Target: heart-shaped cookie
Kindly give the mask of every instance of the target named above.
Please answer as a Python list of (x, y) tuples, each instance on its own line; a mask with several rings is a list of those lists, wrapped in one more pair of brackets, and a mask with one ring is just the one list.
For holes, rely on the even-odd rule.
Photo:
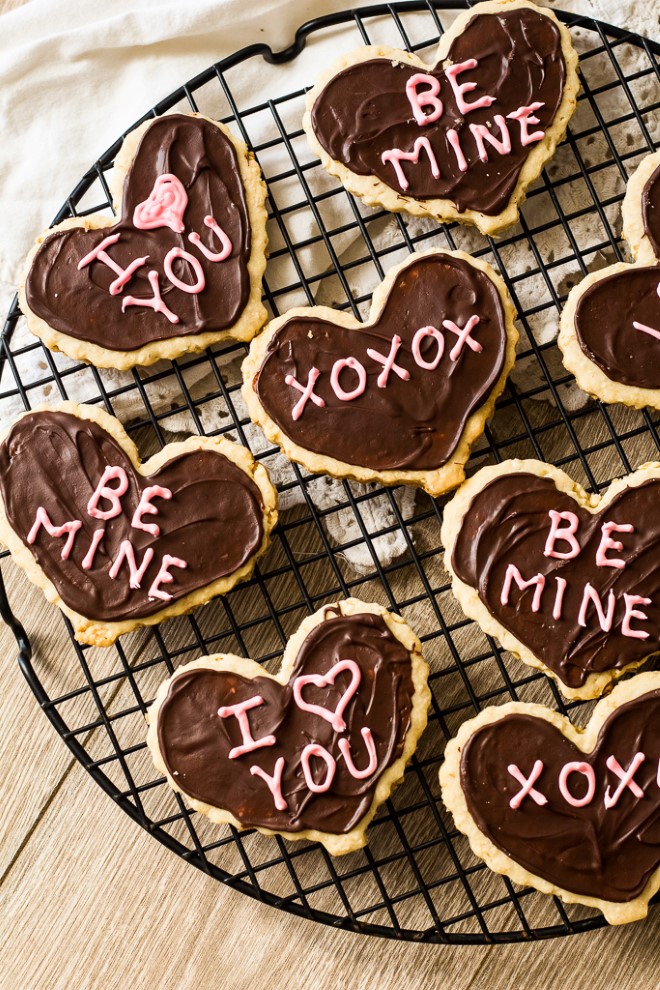
[(457, 737), (448, 744), (440, 774), (443, 798), (459, 829), (467, 835), (474, 851), (494, 871), (568, 901), (598, 907), (614, 925), (645, 917), (649, 900), (660, 887), (660, 673), (644, 673), (622, 684), (596, 706), (586, 730), (578, 729), (558, 713), (534, 704), (512, 703), (486, 709), (461, 727)]
[(137, 625), (151, 625), (194, 608), (227, 591), (251, 573), (257, 556), (265, 550), (277, 519), (276, 494), (263, 467), (255, 463), (247, 449), (220, 438), (195, 437), (169, 445), (142, 465), (135, 447), (117, 420), (97, 408), (68, 402), (52, 408), (41, 407), (18, 418), (0, 442), (0, 535), (28, 576), (71, 619), (79, 642), (105, 646)]
[(660, 492), (660, 464), (649, 465), (613, 484), (602, 498), (589, 495), (561, 471), (539, 461), (521, 460), (483, 469), (465, 483), (445, 509), (442, 532), (446, 565), (452, 576), (452, 587), (466, 614), (526, 662), (552, 675), (565, 695), (575, 698), (595, 698), (624, 673), (637, 667), (660, 648), (660, 519), (657, 509)]
[(274, 677), (252, 660), (229, 655), (208, 656), (182, 667), (160, 687), (149, 713), (148, 744), (155, 763), (175, 790), (185, 795), (192, 807), (218, 822), (291, 838), (319, 840), (334, 856), (349, 852), (366, 844), (365, 831), (377, 809), (400, 780), (426, 723), (430, 694), (419, 639), (403, 621), (380, 606), (350, 599), (324, 607), (305, 620), (287, 644), (279, 673)]
[(275, 320), (253, 341), (243, 367), (243, 392), (251, 418), (293, 460), (304, 464), (310, 471), (388, 484), (407, 483), (421, 486), (434, 496), (460, 483), (471, 446), (480, 434), (514, 362), (517, 333), (513, 323), (514, 311), (505, 286), (490, 266), (461, 252), (433, 251), (410, 256), (403, 264), (391, 270), (374, 294), (369, 322), (363, 325), (351, 316), (322, 306), (296, 309)]
[(646, 157), (628, 183), (623, 205), (624, 234), (636, 259), (634, 264), (618, 263), (592, 273), (571, 290), (562, 314), (558, 342), (566, 368), (575, 375), (577, 383), (588, 393), (607, 402), (618, 402), (637, 408), (649, 406), (660, 410), (660, 151)]
[(223, 125), (197, 114), (174, 114), (150, 120), (128, 135), (114, 163), (115, 202), (121, 218), (114, 223), (101, 214), (68, 220), (43, 234), (30, 254), (19, 292), (20, 303), (30, 329), (51, 348), (102, 367), (125, 369), (203, 349), (223, 339), (249, 340), (267, 317), (261, 301), (261, 280), (265, 265), (266, 237), (265, 188), (258, 165), (244, 145)]
[(322, 165), (369, 205), (476, 225), (484, 233), (491, 233), (516, 221), (528, 185), (535, 179), (554, 152), (575, 109), (578, 89), (577, 59), (568, 31), (547, 8), (541, 9), (526, 0), (490, 0), (462, 13), (440, 40), (435, 67), (429, 67), (413, 54), (393, 48), (371, 45), (342, 58), (321, 77), (308, 95), (304, 125), (313, 151), (320, 156)]

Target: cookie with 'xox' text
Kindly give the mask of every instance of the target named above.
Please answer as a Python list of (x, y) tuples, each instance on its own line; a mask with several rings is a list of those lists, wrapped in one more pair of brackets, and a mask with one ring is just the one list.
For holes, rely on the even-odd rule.
[(342, 855), (365, 845), (367, 824), (401, 779), (426, 724), (430, 695), (427, 683), (428, 672), (417, 636), (403, 620), (377, 605), (349, 599), (325, 606), (305, 620), (287, 644), (278, 674), (273, 676), (253, 660), (226, 654), (201, 658), (182, 667), (160, 687), (149, 713), (148, 745), (156, 766), (174, 790), (183, 794), (192, 807), (215, 821), (288, 838), (319, 840), (332, 855)]
[(440, 774), (443, 801), (453, 815), (457, 828), (467, 836), (474, 852), (494, 871), (567, 901), (598, 908), (612, 925), (645, 918), (649, 900), (660, 887), (660, 672), (648, 672), (620, 684), (596, 706), (585, 729), (578, 728), (561, 715), (540, 705), (515, 702), (488, 708), (461, 726), (456, 738), (449, 742)]
[(323, 306), (295, 309), (272, 321), (252, 343), (243, 365), (243, 393), (251, 419), (291, 458), (311, 471), (368, 482), (418, 485), (435, 496), (460, 484), (472, 445), (482, 433), (513, 364), (518, 336), (514, 323), (515, 312), (503, 281), (489, 265), (458, 251), (432, 251), (414, 254), (392, 270), (374, 292), (369, 320), (362, 324), (351, 315)]
[(633, 264), (620, 262), (589, 274), (571, 290), (562, 314), (558, 341), (566, 368), (573, 373), (579, 386), (590, 395), (609, 403), (621, 403), (636, 408), (651, 407), (660, 410), (660, 151), (646, 157), (628, 183), (622, 209), (624, 235), (636, 260)]
[(0, 440), (0, 534), (18, 565), (70, 619), (78, 642), (108, 647), (123, 633), (188, 611), (227, 591), (251, 574), (257, 557), (266, 549), (277, 518), (276, 494), (264, 467), (255, 463), (248, 449), (222, 438), (196, 437), (168, 445), (142, 464), (136, 448), (117, 419), (92, 406), (68, 402), (52, 407), (39, 407), (19, 417)]
[(660, 492), (660, 464), (649, 464), (613, 483), (602, 496), (588, 494), (562, 471), (537, 460), (515, 460), (482, 469), (461, 487), (445, 509), (442, 530), (446, 566), (452, 578), (452, 589), (466, 614), (523, 661), (551, 675), (568, 698), (594, 698), (608, 690), (614, 680), (636, 669), (660, 648), (660, 518), (657, 509)]
[(242, 142), (234, 137), (226, 126), (201, 115), (177, 113), (147, 121), (127, 136), (115, 160), (112, 182), (119, 220), (98, 214), (66, 220), (41, 235), (28, 258), (19, 290), (19, 301), (29, 327), (50, 348), (95, 365), (122, 370), (191, 352), (198, 352), (221, 340), (249, 340), (267, 318), (261, 301), (262, 277), (266, 261), (266, 188), (258, 165)]
[(569, 32), (550, 11), (525, 0), (488, 0), (460, 14), (441, 38), (434, 66), (428, 66), (414, 54), (386, 46), (366, 46), (338, 59), (317, 81), (307, 98), (307, 110), (303, 122), (312, 151), (320, 157), (322, 166), (368, 205), (475, 225), (487, 235), (515, 222), (528, 185), (538, 176), (562, 139), (575, 108), (579, 85), (576, 55)]

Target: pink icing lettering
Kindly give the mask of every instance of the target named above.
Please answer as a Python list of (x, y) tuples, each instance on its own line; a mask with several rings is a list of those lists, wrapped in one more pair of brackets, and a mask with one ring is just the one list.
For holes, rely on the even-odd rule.
[(89, 570), (93, 563), (99, 545), (103, 538), (105, 533), (105, 529), (99, 529), (94, 532), (90, 546), (86, 555), (83, 560), (81, 565), (84, 570)]
[[(331, 374), (331, 385), (337, 398), (343, 401), (350, 401), (358, 397), (364, 393), (366, 386), (366, 372), (363, 366), (358, 360), (353, 357), (349, 357), (335, 361)], [(339, 377), (343, 368), (349, 368), (358, 374), (358, 382), (354, 389), (349, 392), (344, 390), (341, 386), (339, 381)]]
[(493, 119), (500, 129), (500, 138), (498, 139), (486, 125), (480, 124), (470, 124), (469, 128), (475, 139), (480, 160), (485, 163), (489, 161), (488, 154), (484, 143), (487, 142), (501, 155), (508, 155), (511, 151), (511, 144), (509, 132), (504, 118), (501, 114), (496, 114)]
[(128, 564), (130, 573), (129, 584), (132, 589), (136, 590), (140, 588), (142, 579), (154, 555), (153, 549), (149, 547), (145, 550), (142, 562), (138, 567), (135, 556), (134, 548), (129, 540), (124, 540), (121, 544), (116, 558), (109, 572), (109, 576), (114, 580), (118, 575), (123, 561), (126, 560)]
[[(444, 338), (440, 331), (432, 326), (426, 326), (419, 329), (415, 334), (412, 343), (412, 351), (413, 357), (417, 365), (426, 370), (435, 370), (443, 356), (445, 344)], [(432, 337), (437, 343), (438, 347), (436, 355), (433, 361), (426, 361), (421, 354), (421, 342), (428, 337)]]
[[(595, 774), (593, 768), (588, 764), (584, 762), (570, 762), (563, 767), (559, 775), (559, 788), (560, 792), (566, 801), (574, 807), (583, 807), (589, 804), (593, 799), (595, 793), (596, 785)], [(573, 773), (579, 773), (583, 775), (587, 782), (587, 790), (585, 794), (582, 798), (577, 798), (572, 795), (568, 787), (568, 778)]]
[(402, 342), (400, 336), (395, 334), (392, 338), (390, 350), (387, 357), (372, 348), (367, 348), (367, 355), (379, 363), (383, 364), (383, 371), (379, 374), (376, 385), (380, 388), (386, 387), (390, 371), (392, 371), (401, 379), (405, 381), (409, 380), (410, 376), (409, 372), (395, 363), (395, 359)]
[(544, 102), (535, 102), (528, 106), (522, 106), (507, 115), (507, 119), (518, 120), (520, 127), (520, 141), (523, 146), (527, 146), (543, 139), (546, 133), (542, 130), (535, 131), (530, 134), (528, 128), (530, 124), (536, 125), (540, 124), (540, 120), (534, 115), (537, 110), (544, 106)]
[[(336, 766), (336, 762), (330, 753), (322, 746), (318, 744), (308, 744), (304, 748), (301, 754), (301, 764), (305, 781), (310, 791), (314, 793), (323, 793), (329, 790), (335, 774)], [(313, 755), (320, 758), (326, 763), (326, 776), (322, 783), (317, 784), (312, 777), (310, 766), (310, 760)]]
[(133, 225), (140, 230), (145, 230), (163, 227), (168, 227), (177, 233), (182, 233), (184, 229), (183, 217), (188, 201), (186, 190), (175, 174), (165, 173), (156, 178), (153, 188), (147, 199), (136, 206), (133, 216)]
[(264, 780), (273, 796), (276, 809), (282, 811), (287, 809), (288, 805), (282, 794), (281, 784), (285, 761), (283, 757), (279, 757), (276, 761), (272, 777), (264, 770), (256, 765), (250, 767), (250, 773), (259, 777)]
[[(420, 126), (424, 126), (439, 119), (443, 112), (443, 103), (437, 98), (440, 90), (440, 82), (434, 77), (425, 73), (417, 73), (409, 78), (406, 84), (406, 93), (416, 121)], [(429, 89), (418, 93), (417, 88), (421, 84), (429, 85)], [(428, 115), (422, 109), (426, 106), (434, 107)]]
[(557, 583), (557, 587), (552, 615), (553, 619), (558, 620), (561, 618), (563, 599), (567, 583), (566, 579), (559, 577), (554, 577)]
[[(86, 506), (90, 517), (106, 520), (119, 516), (122, 510), (121, 499), (128, 489), (129, 483), (126, 472), (122, 467), (107, 465), (96, 489)], [(107, 510), (98, 509), (98, 504), (101, 499), (105, 499), (111, 503), (111, 508)], [(117, 488), (108, 488), (108, 482), (112, 480), (118, 480)]]
[(648, 326), (637, 321), (633, 321), (633, 327), (638, 330), (656, 338), (660, 340), (660, 331), (654, 329)]
[(440, 170), (434, 152), (427, 137), (419, 137), (415, 140), (412, 152), (406, 152), (396, 148), (381, 153), (381, 160), (384, 164), (390, 162), (394, 168), (397, 180), (402, 190), (406, 190), (410, 186), (401, 166), (401, 161), (408, 161), (418, 165), (421, 151), (425, 151), (428, 157), (433, 178), (440, 178)]
[(508, 771), (521, 786), (521, 790), (510, 800), (509, 804), (511, 808), (515, 810), (519, 808), (524, 798), (528, 796), (539, 806), (547, 805), (547, 798), (537, 790), (533, 786), (542, 772), (544, 764), (540, 760), (536, 760), (529, 777), (525, 777), (516, 764), (510, 764), (507, 768)]
[[(230, 706), (222, 706), (218, 708), (217, 713), (220, 718), (235, 717), (238, 722), (242, 738), (242, 744), (229, 750), (228, 758), (233, 759), (260, 748), (274, 745), (276, 741), (275, 735), (267, 735), (258, 740), (253, 739), (247, 713), (248, 711), (264, 704), (263, 698), (257, 695), (243, 702)], [(277, 776), (277, 762), (274, 772)], [(279, 775), (281, 780), (281, 768)], [(253, 768), (249, 771), (253, 773)]]
[[(551, 528), (546, 541), (544, 552), (544, 556), (562, 559), (572, 559), (580, 553), (580, 545), (575, 537), (579, 524), (578, 516), (573, 512), (566, 510), (561, 512), (551, 509), (548, 514), (551, 520)], [(555, 544), (558, 539), (569, 544), (571, 550), (565, 551), (559, 551), (555, 549)], [(560, 521), (568, 521), (568, 527), (560, 528)]]
[(461, 114), (466, 114), (475, 109), (489, 107), (496, 101), (494, 97), (486, 95), (470, 103), (466, 102), (463, 94), (470, 92), (477, 88), (477, 83), (473, 81), (469, 82), (458, 83), (457, 76), (465, 71), (472, 70), (478, 67), (478, 60), (471, 58), (461, 63), (457, 63), (446, 68), (445, 75), (449, 81), (454, 93), (458, 110)]
[(179, 317), (170, 310), (162, 300), (160, 290), (158, 273), (152, 270), (148, 274), (148, 279), (154, 294), (151, 299), (145, 298), (139, 298), (132, 296), (125, 297), (122, 302), (122, 312), (124, 312), (128, 306), (140, 306), (149, 308), (164, 315), (170, 323), (175, 324), (179, 323)]
[(95, 248), (80, 260), (77, 267), (79, 271), (96, 259), (107, 265), (118, 277), (110, 284), (108, 292), (112, 295), (116, 295), (120, 293), (125, 285), (132, 277), (136, 270), (145, 264), (149, 256), (136, 259), (130, 263), (129, 267), (124, 269), (107, 254), (106, 248), (118, 242), (121, 234), (117, 233), (104, 238)]
[(31, 546), (36, 540), (39, 530), (42, 526), (51, 537), (60, 538), (66, 533), (67, 537), (61, 552), (61, 559), (66, 560), (69, 558), (74, 544), (77, 531), (81, 528), (82, 524), (81, 520), (72, 520), (67, 522), (60, 526), (54, 526), (50, 519), (47, 511), (42, 507), (38, 507), (36, 514), (35, 521), (28, 535), (27, 540)]
[(228, 236), (215, 220), (213, 216), (209, 215), (204, 218), (204, 223), (216, 236), (220, 242), (221, 246), (220, 252), (213, 252), (202, 243), (200, 236), (197, 232), (193, 232), (189, 233), (188, 238), (193, 245), (197, 246), (201, 253), (211, 262), (221, 262), (227, 259), (231, 255), (232, 249), (232, 242)]
[(598, 616), (600, 626), (603, 631), (609, 631), (611, 630), (616, 600), (613, 590), (609, 590), (608, 599), (607, 615), (605, 615), (600, 597), (598, 593), (588, 581), (584, 589), (582, 600), (578, 616), (578, 624), (583, 627), (587, 627), (586, 616), (589, 600), (593, 603)]
[[(345, 709), (357, 691), (361, 678), (360, 669), (356, 661), (345, 659), (337, 662), (325, 675), (314, 674), (298, 676), (293, 683), (293, 695), (296, 703), (300, 709), (317, 715), (330, 723), (335, 732), (344, 732), (346, 724), (342, 716)], [(302, 697), (302, 690), (306, 685), (311, 684), (319, 688), (328, 686), (334, 683), (338, 675), (345, 670), (350, 671), (351, 677), (350, 684), (344, 692), (335, 710), (331, 711), (326, 708), (305, 702)]]
[(160, 536), (160, 529), (158, 525), (154, 523), (145, 523), (142, 518), (146, 514), (158, 515), (158, 508), (152, 504), (152, 498), (159, 497), (168, 500), (172, 498), (172, 491), (159, 485), (147, 486), (143, 491), (139, 502), (133, 515), (131, 522), (132, 527), (149, 533), (155, 537)]
[[(166, 255), (163, 263), (164, 271), (167, 277), (174, 286), (189, 294), (197, 294), (203, 290), (206, 284), (203, 270), (200, 261), (188, 252), (178, 247), (173, 247)], [(177, 259), (181, 259), (187, 261), (193, 269), (197, 280), (194, 284), (187, 283), (178, 278), (173, 271), (173, 262)]]
[(452, 320), (443, 320), (442, 327), (457, 335), (458, 339), (451, 351), (449, 355), (452, 362), (456, 362), (462, 351), (464, 345), (467, 344), (472, 351), (478, 353), (483, 350), (482, 345), (470, 336), (471, 332), (480, 321), (478, 316), (473, 315), (462, 329), (457, 326)]
[(468, 167), (468, 163), (463, 153), (458, 134), (454, 128), (450, 128), (446, 133), (447, 139), (455, 155), (458, 167), (461, 172), (467, 171)]
[(540, 573), (527, 581), (523, 580), (522, 576), (516, 565), (510, 563), (507, 567), (503, 584), (500, 601), (503, 606), (509, 604), (509, 597), (512, 584), (514, 580), (521, 591), (533, 585), (536, 585), (532, 602), (532, 611), (536, 612), (540, 609), (541, 597), (545, 584), (545, 576)]
[(635, 618), (644, 621), (648, 621), (648, 616), (641, 611), (634, 608), (635, 605), (640, 604), (649, 605), (653, 601), (649, 598), (633, 594), (624, 593), (625, 608), (625, 612), (621, 627), (622, 634), (630, 638), (643, 639), (647, 639), (649, 635), (648, 631), (630, 629), (630, 619)]
[(299, 383), (294, 376), (289, 374), (285, 378), (285, 383), (301, 392), (302, 396), (293, 407), (292, 412), (292, 417), (294, 421), (298, 420), (303, 412), (307, 401), (311, 399), (314, 404), (321, 408), (325, 406), (325, 401), (313, 392), (314, 386), (320, 375), (320, 370), (313, 366), (308, 375), (307, 384), (304, 386)]
[(606, 762), (606, 767), (620, 778), (620, 782), (613, 795), (608, 784), (604, 797), (604, 804), (607, 810), (615, 806), (624, 790), (628, 788), (637, 799), (642, 798), (644, 793), (642, 789), (634, 780), (634, 775), (646, 758), (644, 753), (638, 752), (634, 757), (629, 767), (624, 771), (620, 764), (613, 755), (609, 756)]
[(338, 746), (344, 758), (349, 773), (356, 779), (365, 779), (372, 775), (376, 769), (378, 764), (376, 749), (372, 734), (368, 727), (363, 727), (360, 732), (366, 745), (369, 759), (368, 765), (362, 770), (357, 770), (353, 762), (351, 754), (350, 743), (346, 738), (339, 739)]
[(165, 601), (171, 600), (172, 596), (166, 592), (160, 590), (160, 585), (171, 583), (175, 580), (168, 568), (172, 566), (185, 569), (188, 565), (187, 562), (179, 558), (166, 553), (164, 554), (160, 569), (148, 592), (148, 598), (158, 598)]
[(634, 532), (634, 528), (632, 524), (618, 524), (609, 520), (601, 526), (602, 537), (596, 553), (596, 562), (597, 566), (608, 567), (612, 567), (621, 569), (625, 567), (625, 561), (620, 558), (607, 558), (605, 553), (609, 550), (621, 551), (624, 547), (621, 541), (611, 540), (611, 532)]

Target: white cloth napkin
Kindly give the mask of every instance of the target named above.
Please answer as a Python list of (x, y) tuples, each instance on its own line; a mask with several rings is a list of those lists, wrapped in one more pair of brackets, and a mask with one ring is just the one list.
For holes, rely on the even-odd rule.
[[(2, 213), (0, 241), (0, 306), (5, 311), (13, 295), (24, 258), (39, 231), (48, 226), (69, 191), (93, 161), (159, 99), (215, 62), (246, 45), (266, 43), (277, 52), (292, 43), (296, 27), (311, 18), (358, 5), (345, 0), (115, 0), (110, 4), (96, 0), (32, 0), (0, 18), (0, 201)], [(252, 58), (232, 74), (232, 85), (239, 89), (242, 108), (311, 85), (320, 67), (362, 42), (356, 26), (314, 34), (302, 55), (278, 70), (268, 70), (261, 59)], [(576, 0), (557, 4), (657, 37), (659, 4), (645, 0)], [(388, 496), (361, 504), (363, 522), (371, 532), (396, 522)], [(336, 540), (360, 539), (360, 530), (351, 509), (327, 516), (327, 525)], [(343, 485), (321, 478), (309, 490), (322, 509), (345, 502)], [(98, 393), (91, 371), (85, 369), (66, 377), (68, 396), (81, 401)], [(150, 387), (150, 401), (157, 410), (169, 408), (179, 388), (172, 376)], [(406, 550), (404, 536), (396, 532), (377, 538), (377, 550), (383, 565)], [(134, 388), (115, 399), (115, 412), (125, 421), (144, 413), (139, 394)], [(40, 348), (24, 356), (19, 370), (26, 380), (36, 381), (49, 371)], [(403, 46), (388, 15), (368, 23), (374, 40)], [(217, 83), (199, 97), (210, 101), (199, 107), (210, 115), (226, 115)], [(319, 282), (317, 301), (331, 303), (345, 297), (335, 278)], [(24, 407), (19, 395), (0, 401), (0, 429)], [(309, 210), (289, 219), (301, 238), (317, 232)], [(334, 247), (344, 262), (358, 250), (354, 233), (335, 239)], [(352, 286), (365, 296), (374, 288), (378, 274), (355, 271)], [(349, 561), (358, 569), (374, 566), (366, 545), (347, 550)], [(209, 366), (186, 374), (187, 387), (203, 395)], [(277, 482), (291, 480), (291, 466), (280, 456), (268, 461)], [(201, 413), (207, 431), (227, 424), (219, 405)], [(333, 200), (326, 201), (326, 224), (346, 222), (349, 218)], [(377, 230), (381, 245), (398, 236), (395, 222), (386, 219)], [(273, 120), (249, 118), (250, 136), (259, 141)], [(59, 399), (57, 391), (49, 385), (30, 391), (31, 402)], [(181, 414), (164, 423), (166, 429), (195, 431), (193, 422)], [(132, 378), (105, 370), (99, 374), (108, 387), (117, 387)], [(261, 432), (248, 426), (247, 439), (255, 453), (265, 448)], [(398, 496), (405, 519), (413, 506), (414, 492), (407, 488)], [(310, 271), (328, 270), (328, 256), (309, 259)], [(301, 195), (295, 178), (276, 195)], [(329, 186), (335, 182), (318, 169), (310, 181)], [(24, 325), (19, 324), (13, 343), (32, 340)], [(285, 507), (303, 496), (297, 487), (284, 498)], [(11, 371), (6, 367), (0, 390), (11, 387)], [(307, 302), (304, 296), (294, 294), (285, 306)], [(58, 355), (57, 367), (70, 368), (72, 363)], [(422, 219), (418, 229), (430, 230), (433, 225)], [(429, 13), (422, 16), (428, 38)], [(462, 245), (471, 250), (470, 233)], [(357, 494), (367, 491), (364, 486), (353, 486)], [(535, 371), (529, 367), (521, 369), (527, 377)], [(484, 242), (474, 233), (474, 247)], [(554, 325), (542, 332), (555, 333)]]

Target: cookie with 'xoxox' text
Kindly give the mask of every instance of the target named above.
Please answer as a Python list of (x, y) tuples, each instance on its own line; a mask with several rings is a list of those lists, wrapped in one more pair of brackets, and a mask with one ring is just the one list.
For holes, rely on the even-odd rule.
[(226, 654), (204, 657), (182, 667), (160, 687), (149, 713), (148, 745), (158, 770), (166, 775), (170, 787), (184, 795), (194, 809), (207, 815), (211, 820), (286, 838), (319, 840), (334, 856), (365, 846), (367, 824), (401, 779), (426, 723), (430, 694), (427, 684), (428, 671), (417, 636), (403, 620), (377, 605), (349, 599), (325, 606), (304, 621), (286, 646), (280, 670), (274, 677), (253, 660)]
[(621, 403), (637, 408), (649, 406), (660, 410), (660, 151), (646, 157), (628, 183), (622, 209), (624, 235), (636, 259), (633, 264), (620, 262), (589, 274), (571, 290), (562, 314), (558, 344), (563, 353), (564, 364), (574, 375), (579, 386), (589, 394), (609, 403)]
[(603, 496), (589, 495), (561, 470), (535, 460), (515, 460), (481, 470), (461, 487), (444, 511), (442, 534), (446, 566), (452, 576), (452, 589), (467, 615), (522, 660), (552, 676), (567, 698), (594, 698), (606, 691), (614, 680), (635, 669), (660, 648), (660, 518), (657, 509), (660, 492), (660, 464), (650, 464), (613, 483)]
[(598, 908), (611, 924), (620, 924), (646, 917), (649, 900), (660, 887), (660, 672), (648, 672), (629, 679), (596, 705), (586, 729), (575, 728), (567, 718), (542, 706), (515, 702), (488, 708), (461, 726), (457, 737), (449, 742), (440, 774), (443, 801), (474, 851), (493, 871), (567, 901)]
[(0, 536), (26, 574), (71, 620), (78, 641), (105, 647), (136, 626), (152, 625), (205, 603), (249, 576), (259, 555), (265, 550), (277, 518), (276, 493), (263, 466), (256, 464), (247, 449), (225, 439), (196, 436), (169, 445), (142, 464), (135, 446), (115, 417), (91, 406), (65, 402), (58, 406), (37, 408), (20, 416), (0, 440)]
[(551, 11), (524, 0), (488, 0), (461, 14), (441, 37), (434, 67), (429, 67), (414, 54), (385, 46), (365, 46), (340, 59), (318, 79), (308, 96), (304, 125), (311, 147), (331, 174), (369, 205), (476, 225), (484, 233), (492, 233), (516, 221), (526, 190), (553, 154), (575, 109), (578, 89), (577, 58), (568, 30)]
[(127, 136), (115, 160), (112, 183), (119, 220), (98, 214), (66, 220), (41, 235), (28, 258), (19, 290), (19, 301), (29, 327), (50, 348), (101, 367), (125, 369), (201, 350), (223, 339), (249, 340), (267, 318), (261, 299), (266, 250), (266, 188), (258, 165), (244, 144), (222, 124), (200, 115), (176, 113), (147, 121)]
[(295, 309), (272, 321), (252, 343), (243, 365), (243, 392), (250, 416), (287, 455), (313, 472), (371, 482), (418, 485), (435, 496), (456, 486), (464, 478), (464, 466), (474, 442), (481, 435), (514, 361), (518, 335), (513, 322), (515, 313), (504, 283), (489, 265), (462, 252), (437, 250), (413, 255), (391, 270), (374, 293), (369, 321), (362, 324), (351, 315), (323, 306)]

